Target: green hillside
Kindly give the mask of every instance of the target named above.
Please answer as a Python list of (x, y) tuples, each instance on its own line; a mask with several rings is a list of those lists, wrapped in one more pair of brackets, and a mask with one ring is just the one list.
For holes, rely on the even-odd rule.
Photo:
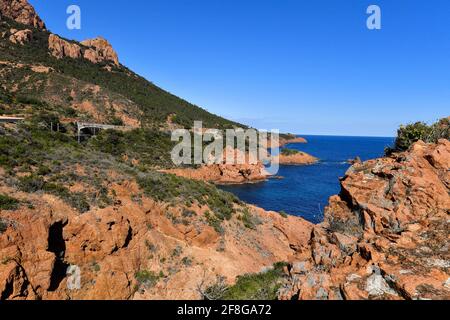
[[(34, 72), (28, 67), (13, 67), (6, 65), (0, 65), (1, 82), (3, 86), (11, 89), (13, 101), (19, 97), (25, 97), (46, 102), (51, 107), (65, 107), (70, 106), (71, 98), (67, 92), (63, 90), (72, 84), (75, 88), (86, 84), (99, 85), (106, 93), (109, 100), (114, 102), (118, 99), (128, 100), (131, 109), (136, 108), (140, 115), (139, 120), (143, 126), (157, 128), (166, 122), (170, 115), (173, 123), (186, 128), (190, 128), (195, 120), (202, 120), (205, 127), (216, 128), (229, 128), (241, 125), (210, 113), (162, 89), (123, 66), (113, 67), (111, 71), (106, 70), (105, 64), (95, 64), (83, 59), (64, 58), (59, 60), (50, 55), (48, 49), (48, 42), (49, 32), (36, 29), (33, 29), (33, 40), (23, 45), (11, 43), (7, 37), (0, 38), (1, 61), (6, 61), (28, 65), (43, 65), (53, 68), (52, 72), (48, 74)], [(0, 25), (0, 35), (12, 29), (24, 29), (26, 27), (4, 17)], [(59, 101), (54, 101), (55, 97), (60, 97)], [(4, 91), (0, 96), (6, 96)]]

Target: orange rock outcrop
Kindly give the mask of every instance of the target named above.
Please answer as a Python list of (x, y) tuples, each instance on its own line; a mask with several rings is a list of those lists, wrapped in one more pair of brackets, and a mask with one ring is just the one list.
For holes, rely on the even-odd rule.
[(10, 35), (9, 39), (12, 43), (17, 44), (23, 45), (27, 43), (32, 40), (32, 31), (28, 29), (21, 30), (11, 29), (10, 31)]
[(29, 4), (27, 0), (0, 0), (0, 14), (14, 20), (19, 23), (20, 23), (40, 29), (45, 29), (45, 25), (44, 23), (37, 14), (34, 8)]
[(72, 58), (73, 59), (77, 59), (81, 58), (82, 53), (81, 48), (78, 44), (69, 42), (63, 39), (56, 35), (51, 34), (48, 41), (49, 43), (49, 50), (51, 54), (55, 57), (59, 59), (66, 57)]
[(340, 195), (332, 197), (325, 213), (325, 223), (315, 226), (308, 245), (298, 252), (303, 257), (292, 264), (289, 273), (289, 279), (280, 293), (281, 299), (350, 299), (450, 299), (450, 222), (449, 218), (450, 206), (450, 141), (441, 139), (438, 144), (434, 145), (418, 142), (407, 152), (396, 154), (391, 157), (378, 159), (356, 164), (349, 170), (341, 182), (342, 188)]
[(317, 163), (320, 160), (315, 157), (303, 152), (298, 152), (298, 153), (290, 155), (286, 155), (280, 154), (279, 157), (279, 164), (284, 165), (309, 165)]
[(118, 66), (119, 64), (119, 60), (117, 54), (109, 42), (105, 39), (101, 37), (98, 37), (93, 39), (89, 39), (81, 42), (81, 44), (90, 48), (84, 51), (84, 58), (94, 63), (107, 62), (111, 62)]

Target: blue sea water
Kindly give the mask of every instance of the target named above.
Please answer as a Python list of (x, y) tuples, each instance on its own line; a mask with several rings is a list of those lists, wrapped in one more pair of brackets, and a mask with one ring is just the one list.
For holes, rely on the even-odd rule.
[(296, 149), (310, 154), (320, 159), (318, 164), (307, 166), (281, 166), (278, 175), (285, 179), (271, 179), (266, 182), (256, 184), (221, 186), (222, 189), (233, 193), (245, 202), (253, 204), (268, 210), (279, 211), (284, 211), (289, 214), (302, 217), (314, 223), (319, 223), (323, 221), (323, 210), (327, 206), (329, 197), (339, 193), (340, 189), (339, 178), (343, 176), (350, 166), (347, 161), (359, 156), (363, 161), (380, 157), (384, 152), (385, 147), (392, 146), (395, 138), (360, 137), (323, 136), (302, 136), (308, 140), (308, 144), (293, 144), (285, 146), (290, 149)]

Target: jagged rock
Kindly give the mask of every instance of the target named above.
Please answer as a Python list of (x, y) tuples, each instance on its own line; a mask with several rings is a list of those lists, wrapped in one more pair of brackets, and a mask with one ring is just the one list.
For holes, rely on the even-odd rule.
[(101, 37), (98, 37), (93, 39), (89, 39), (81, 42), (81, 44), (90, 48), (84, 51), (84, 58), (94, 63), (111, 62), (118, 66), (119, 64), (118, 56), (117, 54), (109, 42), (105, 39)]
[[(271, 265), (276, 262), (289, 260), (291, 255), (295, 254), (293, 247), (298, 247), (307, 242), (313, 225), (297, 217), (282, 218), (278, 213), (250, 207), (251, 214), (261, 222), (254, 231), (247, 229), (236, 217), (223, 225), (224, 237), (205, 221), (205, 212), (210, 212), (210, 208), (193, 206), (189, 209), (195, 210), (188, 225), (178, 223), (166, 215), (168, 211), (182, 218), (183, 210), (143, 197), (139, 203), (132, 198), (140, 190), (135, 182), (125, 182), (111, 187), (117, 197), (114, 205), (101, 209), (96, 207), (82, 215), (54, 196), (19, 193), (0, 186), (1, 192), (32, 201), (33, 208), (24, 206), (15, 211), (2, 212), (2, 218), (16, 222), (0, 234), (0, 299), (133, 299), (200, 299), (198, 286), (203, 283), (207, 286), (220, 275), (226, 277), (227, 283), (233, 282), (238, 275), (259, 272), (262, 267)], [(136, 277), (137, 272), (146, 270), (166, 274), (154, 287), (141, 286)], [(191, 265), (183, 262), (184, 257), (189, 258)]]
[(450, 141), (441, 139), (437, 144), (426, 144), (419, 141), (408, 151), (388, 157), (355, 164), (341, 181), (342, 189), (340, 195), (331, 197), (329, 206), (325, 209), (325, 222), (315, 227), (310, 240), (310, 246), (303, 249), (301, 264), (295, 262), (291, 269), (292, 276), (280, 294), (280, 298), (287, 299), (295, 298), (304, 299), (340, 299), (339, 295), (333, 295), (334, 289), (338, 287), (343, 299), (450, 299), (449, 277), (450, 245), (450, 222), (448, 216), (450, 209), (449, 187), (450, 183)]
[(0, 0), (0, 13), (5, 16), (16, 21), (16, 22), (20, 23), (40, 29), (44, 29), (46, 28), (44, 23), (37, 14), (33, 7), (29, 4), (27, 0)]
[(32, 31), (28, 29), (23, 30), (19, 30), (11, 29), (10, 32), (11, 34), (9, 38), (10, 41), (15, 44), (19, 44), (23, 45), (28, 42), (32, 40)]
[(48, 41), (49, 43), (49, 50), (51, 54), (55, 57), (59, 59), (66, 57), (69, 57), (75, 59), (81, 58), (82, 53), (81, 52), (81, 47), (75, 43), (71, 43), (67, 41), (62, 39), (58, 35), (51, 34)]

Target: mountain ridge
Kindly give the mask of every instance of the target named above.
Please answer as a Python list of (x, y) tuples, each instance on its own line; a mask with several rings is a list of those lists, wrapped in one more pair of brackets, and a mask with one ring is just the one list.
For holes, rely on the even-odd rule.
[[(39, 64), (49, 68), (63, 76), (87, 82), (121, 95), (135, 104), (141, 111), (141, 119), (134, 118), (134, 121), (153, 128), (170, 128), (167, 119), (171, 116), (171, 122), (180, 127), (192, 128), (194, 120), (203, 120), (205, 127), (221, 128), (246, 127), (234, 122), (213, 114), (162, 89), (120, 64), (117, 54), (109, 43), (101, 37), (78, 42), (65, 39), (48, 31), (43, 23), (35, 25), (33, 20), (42, 21), (26, 0), (1, 0), (1, 13), (3, 17), (0, 30), (1, 49), (3, 54), (2, 60), (32, 65)], [(32, 89), (35, 83), (24, 83), (22, 79), (35, 78), (35, 74), (21, 70), (21, 78), (11, 80), (16, 81), (14, 86), (2, 82), (4, 89), (9, 86), (8, 90), (16, 95), (29, 95), (36, 99), (45, 100), (52, 100), (42, 94), (46, 88)], [(29, 18), (25, 19), (17, 11), (19, 7), (30, 13)], [(18, 35), (16, 43), (8, 41), (18, 30), (27, 36)], [(102, 113), (105, 119), (104, 111), (98, 109), (98, 113)], [(111, 108), (111, 103), (105, 107)], [(49, 86), (58, 86), (57, 83)], [(13, 73), (14, 69), (7, 72)], [(70, 103), (64, 103), (70, 107)]]

